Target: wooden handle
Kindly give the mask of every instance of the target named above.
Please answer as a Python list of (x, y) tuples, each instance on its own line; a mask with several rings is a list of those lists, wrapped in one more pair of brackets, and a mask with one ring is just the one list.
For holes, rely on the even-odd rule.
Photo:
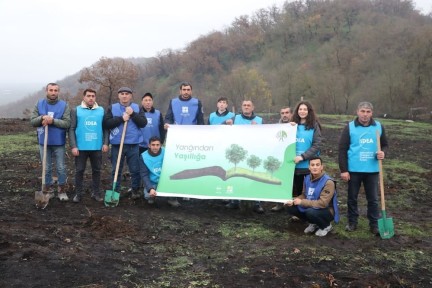
[[(379, 181), (381, 197), (381, 210), (385, 210), (385, 204), (384, 191), (383, 174), (382, 161), (383, 160), (379, 159)], [(381, 149), (380, 137), (380, 133), (377, 129), (376, 133), (377, 143), (377, 152), (382, 150)]]
[(120, 144), (117, 161), (116, 166), (116, 168), (114, 176), (113, 182), (117, 182), (118, 173), (121, 159), (125, 135), (127, 127), (127, 125), (128, 121), (126, 121), (125, 120), (120, 143)]
[(44, 129), (44, 134), (45, 132), (44, 139), (43, 155), (42, 160), (42, 191), (46, 190), (44, 189), (46, 184), (45, 178), (46, 172), (46, 166), (47, 150), (48, 132), (48, 125), (46, 125)]

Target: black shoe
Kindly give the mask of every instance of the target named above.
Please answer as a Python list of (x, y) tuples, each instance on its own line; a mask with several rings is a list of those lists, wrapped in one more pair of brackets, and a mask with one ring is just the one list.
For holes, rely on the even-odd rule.
[(81, 195), (76, 194), (73, 199), (73, 201), (72, 199), (73, 203), (77, 203), (81, 202), (82, 197), (81, 196)]
[(346, 225), (345, 230), (349, 232), (352, 232), (356, 230), (357, 228), (357, 224), (351, 223), (350, 223)]
[(379, 236), (380, 235), (379, 230), (377, 227), (371, 227), (370, 230), (370, 232), (376, 236)]
[(92, 194), (91, 198), (98, 202), (100, 202), (104, 201), (104, 200), (100, 195)]
[(253, 211), (259, 214), (263, 214), (265, 212), (261, 205), (255, 205), (253, 209)]
[(225, 206), (226, 208), (231, 209), (237, 209), (239, 208), (239, 204), (234, 202), (231, 202), (226, 205)]

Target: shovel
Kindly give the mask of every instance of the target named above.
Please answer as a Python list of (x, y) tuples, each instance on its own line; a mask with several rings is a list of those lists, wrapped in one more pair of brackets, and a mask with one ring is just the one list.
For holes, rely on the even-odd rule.
[[(381, 219), (378, 219), (378, 227), (381, 239), (388, 239), (394, 236), (394, 228), (393, 219), (391, 218), (386, 218), (385, 201), (384, 194), (383, 171), (382, 164), (382, 160), (379, 160), (379, 180), (380, 184), (381, 200), (381, 215), (382, 215)], [(377, 143), (377, 148), (379, 152), (381, 149), (380, 138), (380, 134), (378, 130), (376, 133)]]
[(123, 129), (120, 144), (118, 156), (116, 166), (113, 182), (113, 186), (112, 190), (106, 190), (105, 194), (104, 201), (105, 206), (110, 207), (116, 207), (119, 203), (120, 193), (115, 191), (115, 187), (117, 186), (118, 171), (119, 171), (120, 162), (122, 158), (122, 154), (124, 139), (128, 121), (125, 121)]
[(46, 192), (46, 183), (45, 179), (46, 171), (46, 156), (47, 152), (48, 132), (48, 124), (47, 126), (46, 124), (44, 134), (45, 132), (44, 139), (43, 155), (42, 164), (42, 184), (41, 191), (36, 191), (35, 194), (35, 204), (36, 208), (41, 209), (45, 209), (47, 206), (49, 202), (50, 197), (49, 193), (44, 193), (45, 190)]

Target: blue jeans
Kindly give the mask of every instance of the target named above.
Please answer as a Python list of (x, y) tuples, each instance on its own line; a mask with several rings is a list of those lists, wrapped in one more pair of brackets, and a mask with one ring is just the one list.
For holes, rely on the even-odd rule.
[(111, 145), (111, 152), (112, 174), (112, 179), (118, 183), (115, 188), (116, 192), (120, 190), (121, 175), (124, 163), (124, 159), (126, 156), (126, 161), (129, 168), (129, 172), (131, 173), (131, 189), (139, 189), (141, 179), (140, 178), (139, 153), (139, 144), (124, 144), (123, 147), (119, 169), (117, 179), (114, 179), (114, 177), (119, 151), (119, 145)]
[[(51, 186), (53, 184), (52, 175), (52, 155), (54, 155), (56, 160), (56, 168), (58, 179), (58, 184), (63, 186), (66, 182), (67, 177), (66, 173), (65, 160), (65, 145), (48, 145), (47, 148), (46, 163), (46, 167), (45, 182), (47, 186)], [(44, 145), (39, 145), (40, 151), (40, 155), (42, 161), (43, 158), (43, 151)]]
[(369, 222), (369, 226), (372, 228), (377, 226), (379, 216), (378, 199), (378, 185), (379, 173), (362, 173), (350, 172), (350, 179), (348, 183), (348, 200), (347, 198), (348, 210), (347, 212), (348, 216), (348, 222), (351, 224), (357, 224), (359, 215), (357, 201), (360, 188), (361, 184), (363, 183), (364, 188), (367, 201), (367, 215)]
[(321, 229), (323, 229), (329, 226), (334, 217), (331, 213), (329, 208), (320, 209), (308, 208), (303, 212), (301, 212), (298, 208), (298, 206), (288, 206), (286, 211), (290, 214), (299, 218), (306, 221), (311, 224), (315, 224)]

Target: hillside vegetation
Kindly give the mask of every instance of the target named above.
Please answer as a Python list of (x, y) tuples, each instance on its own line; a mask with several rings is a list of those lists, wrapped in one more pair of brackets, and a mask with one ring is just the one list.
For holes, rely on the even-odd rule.
[[(111, 81), (109, 86), (96, 81), (85, 81), (81, 72), (59, 82), (69, 99), (78, 94), (83, 87), (89, 85), (99, 89), (99, 102), (105, 105), (109, 103), (110, 89), (116, 91), (120, 85), (128, 84), (136, 90), (136, 102), (144, 92), (150, 91), (156, 96), (155, 103), (163, 112), (167, 109), (169, 99), (176, 95), (179, 83), (186, 80), (193, 84), (194, 94), (203, 101), (206, 115), (215, 109), (216, 98), (226, 95), (237, 108), (245, 97), (254, 100), (258, 112), (274, 112), (284, 105), (294, 105), (302, 97), (313, 102), (319, 113), (338, 114), (351, 114), (358, 101), (368, 100), (374, 103), (378, 112), (395, 117), (406, 117), (421, 111), (430, 111), (432, 96), (432, 15), (424, 16), (415, 10), (412, 1), (394, 0), (312, 0), (293, 2), (261, 9), (250, 15), (239, 16), (229, 27), (222, 31), (214, 31), (193, 41), (182, 50), (174, 50), (167, 48), (151, 59), (126, 59), (134, 65), (134, 76), (123, 80)], [(44, 97), (41, 93), (29, 100), (22, 101), (17, 105), (10, 105), (0, 111), (1, 116), (20, 108), (19, 113), (14, 111), (14, 117), (22, 113), (23, 108), (31, 108), (37, 98)], [(100, 69), (96, 62), (90, 69)], [(115, 92), (110, 99), (114, 101), (116, 97)], [(107, 73), (107, 68), (100, 72)]]

